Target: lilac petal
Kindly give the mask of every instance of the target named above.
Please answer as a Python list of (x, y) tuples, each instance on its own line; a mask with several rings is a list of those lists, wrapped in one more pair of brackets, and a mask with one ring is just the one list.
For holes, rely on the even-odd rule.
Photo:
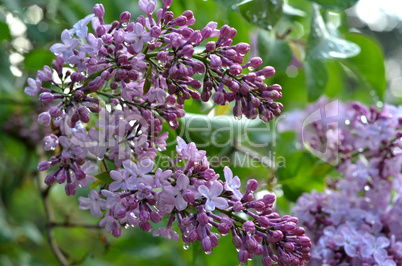
[(63, 149), (62, 153), (62, 157), (67, 159), (68, 158), (69, 158), (73, 155), (71, 150), (69, 149)]
[(206, 198), (209, 198), (210, 191), (209, 190), (205, 185), (200, 185), (198, 188), (198, 190), (201, 194), (203, 196)]
[(181, 211), (185, 209), (186, 209), (186, 208), (188, 204), (183, 198), (181, 194), (179, 194), (176, 198), (175, 205), (178, 210)]
[(140, 172), (139, 171), (136, 164), (133, 162), (129, 160), (125, 160), (127, 161), (123, 161), (123, 166), (126, 171), (133, 176), (138, 176), (136, 175)]
[(65, 148), (67, 148), (71, 146), (70, 142), (66, 136), (60, 136), (59, 139), (59, 143)]
[(165, 190), (167, 194), (171, 196), (175, 196), (179, 194), (180, 190), (179, 188), (171, 186), (167, 186), (169, 187), (164, 187), (164, 192)]
[(78, 199), (80, 204), (79, 207), (79, 209), (86, 210), (90, 208), (92, 204), (92, 200), (88, 198), (83, 197), (79, 197)]
[(374, 251), (373, 247), (369, 245), (363, 245), (361, 248), (361, 254), (363, 258), (366, 258), (372, 255)]
[(71, 36), (69, 31), (66, 29), (62, 32), (61, 36), (61, 40), (66, 44), (70, 41)]
[(139, 163), (139, 168), (141, 169), (139, 169), (142, 174), (144, 174), (148, 173), (153, 169), (154, 165), (153, 161), (149, 159), (145, 159), (140, 162)]
[(227, 200), (221, 197), (218, 197), (212, 200), (213, 201), (217, 208), (221, 209), (225, 209), (229, 206)]
[(333, 238), (334, 243), (338, 246), (340, 246), (344, 245), (345, 241), (344, 237), (342, 235), (338, 234), (336, 234)]
[(76, 48), (77, 48), (80, 43), (81, 42), (77, 39), (71, 39), (70, 42), (69, 46), (70, 50), (72, 50)]
[(383, 262), (387, 259), (388, 255), (386, 250), (384, 249), (379, 249), (374, 252), (373, 256), (376, 262), (380, 264), (381, 266)]
[(143, 43), (140, 39), (139, 41), (137, 41), (133, 44), (133, 48), (136, 53), (142, 52), (141, 51), (143, 47)]
[(116, 171), (117, 170), (112, 170), (110, 173), (111, 178), (115, 180), (116, 181), (122, 181), (123, 179), (123, 177), (120, 172)]
[(356, 255), (356, 247), (350, 244), (346, 244), (344, 248), (345, 248), (345, 251), (347, 255), (351, 257), (355, 257)]
[(82, 153), (83, 151), (81, 147), (77, 146), (75, 146), (75, 147), (71, 149), (72, 154), (78, 155)]
[(96, 190), (91, 190), (88, 195), (88, 198), (92, 200), (96, 200), (99, 199), (99, 195), (98, 192), (94, 191)]
[(208, 211), (213, 211), (215, 208), (215, 203), (211, 200), (207, 200), (207, 202), (205, 204), (205, 209)]
[(144, 175), (143, 177), (142, 175), (141, 181), (145, 184), (151, 186), (151, 187), (154, 186), (154, 178), (150, 175)]
[(99, 203), (96, 203), (92, 205), (90, 209), (91, 215), (95, 217), (99, 217), (103, 216), (103, 214), (101, 210), (100, 209)]
[(390, 244), (390, 242), (388, 238), (381, 236), (377, 238), (376, 244), (377, 248), (385, 248), (389, 246)]
[(186, 175), (182, 174), (178, 177), (177, 182), (177, 187), (181, 189), (186, 189), (188, 187), (189, 183), (189, 179)]
[(226, 166), (225, 165), (223, 172), (224, 170), (224, 175), (226, 182), (230, 182), (232, 179), (233, 178), (233, 174), (230, 168)]
[(109, 190), (111, 191), (115, 191), (119, 190), (122, 184), (122, 181), (116, 181), (112, 182), (109, 186)]
[(55, 44), (50, 47), (50, 51), (55, 54), (59, 54), (67, 51), (67, 49), (65, 45), (60, 43), (57, 43)]
[(137, 39), (137, 35), (135, 33), (131, 32), (130, 32), (124, 35), (124, 41), (126, 41), (128, 43), (132, 43)]
[(223, 187), (222, 184), (217, 181), (214, 181), (211, 187), (210, 192), (211, 197), (215, 197), (219, 196), (222, 192), (223, 191)]

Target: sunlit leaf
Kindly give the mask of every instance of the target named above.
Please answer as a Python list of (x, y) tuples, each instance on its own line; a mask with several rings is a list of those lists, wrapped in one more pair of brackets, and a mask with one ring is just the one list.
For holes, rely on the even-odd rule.
[(11, 37), (10, 31), (8, 25), (5, 23), (0, 21), (0, 41), (7, 40), (9, 40)]
[(356, 44), (352, 42), (339, 38), (333, 31), (328, 31), (327, 27), (320, 13), (319, 8), (315, 5), (313, 12), (313, 14), (310, 33), (306, 47), (306, 56), (307, 60), (323, 59), (340, 58), (347, 58), (355, 56), (360, 53), (360, 47)]
[(95, 175), (96, 178), (108, 184), (110, 184), (114, 181), (110, 176), (110, 171), (107, 171), (103, 172), (97, 175)]
[(250, 1), (246, 1), (240, 4), (239, 5), (239, 9), (244, 18), (249, 22), (254, 25), (261, 28), (271, 30), (274, 25), (278, 22), (281, 17), (283, 12), (282, 7), (282, 0), (252, 0)]
[(234, 10), (238, 8), (238, 4), (244, 0), (213, 0), (216, 2), (220, 4), (229, 9), (233, 9)]
[(286, 70), (292, 59), (292, 51), (289, 45), (286, 41), (275, 38), (275, 36), (271, 36), (265, 31), (259, 31), (258, 47), (259, 55), (263, 59), (264, 63), (272, 66), (278, 71), (282, 71)]
[(311, 60), (303, 63), (305, 74), (307, 92), (308, 100), (313, 101), (317, 100), (325, 91), (328, 80), (328, 75), (327, 70), (325, 65), (322, 61), (318, 60)]
[(351, 7), (356, 4), (359, 0), (308, 0), (308, 1), (317, 3), (318, 4), (327, 9), (338, 10), (343, 10)]
[(26, 70), (33, 71), (42, 69), (44, 65), (46, 65), (50, 66), (54, 57), (54, 56), (48, 49), (44, 49), (40, 48), (35, 50), (34, 50), (25, 55), (24, 65), (26, 69)]
[(356, 56), (342, 61), (342, 63), (348, 67), (358, 77), (359, 81), (363, 82), (363, 86), (370, 90), (373, 90), (381, 100), (383, 98), (386, 87), (386, 81), (384, 59), (384, 55), (378, 43), (372, 39), (368, 37), (361, 34), (355, 33), (351, 33), (346, 36), (348, 40), (358, 44), (361, 48), (361, 53)]
[(144, 85), (143, 90), (143, 95), (146, 95), (150, 89), (152, 82), (152, 77), (153, 67), (154, 66), (150, 65), (147, 71), (147, 72)]

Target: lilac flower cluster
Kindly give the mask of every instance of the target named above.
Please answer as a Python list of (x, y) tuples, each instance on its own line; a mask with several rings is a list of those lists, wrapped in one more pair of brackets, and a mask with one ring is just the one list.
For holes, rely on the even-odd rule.
[[(198, 151), (194, 143), (188, 144), (178, 137), (175, 158), (169, 158), (169, 167), (162, 169), (155, 166), (154, 161), (160, 151), (166, 150), (168, 132), (161, 132), (165, 120), (173, 130), (178, 127), (178, 119), (184, 116), (183, 104), (187, 99), (209, 101), (211, 97), (215, 103), (222, 105), (234, 102), (233, 114), (237, 118), (245, 117), (253, 119), (258, 115), (266, 123), (281, 113), (282, 105), (273, 101), (281, 97), (281, 87), (276, 84), (268, 87), (263, 80), (276, 72), (271, 66), (254, 71), (263, 64), (258, 56), (243, 64), (250, 45), (243, 43), (231, 45), (237, 31), (226, 25), (218, 29), (215, 22), (208, 23), (201, 31), (189, 28), (195, 21), (192, 11), (186, 11), (178, 17), (168, 10), (173, 0), (163, 0), (163, 6), (155, 14), (156, 0), (139, 0), (139, 7), (147, 15), (138, 17), (133, 23), (129, 12), (122, 12), (120, 20), (105, 25), (104, 17), (105, 11), (102, 4), (95, 5), (92, 13), (61, 34), (62, 43), (53, 44), (50, 49), (56, 56), (51, 68), (47, 66), (37, 73), (36, 79), (29, 78), (25, 93), (32, 96), (39, 94), (39, 101), (52, 106), (38, 116), (38, 122), (47, 126), (53, 124), (54, 132), (44, 138), (46, 151), (55, 151), (51, 158), (38, 164), (38, 171), (50, 171), (45, 180), (46, 184), (65, 184), (66, 195), (74, 195), (78, 187), (85, 187), (97, 180), (88, 196), (79, 198), (80, 209), (89, 209), (93, 217), (103, 217), (98, 224), (115, 237), (121, 236), (123, 227), (136, 226), (147, 232), (153, 231), (150, 222), (159, 223), (164, 217), (168, 217), (167, 226), (154, 231), (153, 236), (161, 236), (178, 241), (181, 236), (186, 246), (198, 239), (207, 255), (218, 245), (220, 235), (233, 234), (233, 243), (239, 251), (239, 261), (245, 263), (256, 255), (262, 255), (264, 265), (303, 265), (310, 257), (311, 241), (297, 225), (299, 219), (287, 215), (282, 217), (273, 211), (274, 195), (268, 194), (261, 199), (255, 199), (253, 193), (258, 187), (257, 180), (248, 180), (246, 193), (240, 191), (240, 180), (228, 167), (224, 169), (225, 182), (218, 180), (219, 175), (209, 166), (205, 151)], [(205, 42), (205, 49), (197, 54), (194, 49)], [(180, 234), (171, 228), (174, 221), (178, 223)], [(102, 169), (101, 173), (91, 165), (98, 161)], [(91, 21), (95, 33), (90, 33), (88, 25)], [(194, 78), (196, 74), (204, 75), (202, 81)], [(247, 68), (247, 74), (241, 74)]]
[(90, 209), (92, 215), (96, 217), (103, 217), (99, 224), (116, 237), (120, 236), (122, 232), (122, 227), (137, 226), (141, 229), (148, 232), (153, 231), (150, 222), (158, 223), (165, 217), (169, 217), (167, 225), (152, 232), (154, 236), (161, 236), (178, 241), (180, 236), (172, 227), (174, 220), (178, 224), (185, 248), (197, 240), (201, 241), (201, 245), (206, 254), (211, 254), (214, 247), (218, 245), (220, 237), (232, 234), (235, 247), (239, 250), (238, 258), (241, 263), (246, 263), (255, 256), (263, 255), (263, 265), (271, 265), (277, 263), (281, 265), (303, 265), (310, 257), (311, 240), (305, 236), (303, 228), (297, 226), (298, 221), (296, 217), (286, 216), (282, 217), (271, 209), (276, 197), (272, 194), (267, 194), (261, 199), (255, 199), (253, 192), (257, 190), (258, 183), (255, 179), (248, 180), (245, 194), (240, 191), (240, 179), (226, 166), (224, 170), (225, 181), (218, 180), (219, 175), (209, 167), (205, 151), (198, 151), (194, 143), (187, 144), (178, 136), (176, 150), (178, 155), (170, 169), (164, 170), (158, 168), (153, 173), (154, 163), (148, 158), (135, 162), (128, 160), (123, 161), (123, 169), (110, 171), (110, 175), (113, 181), (107, 188), (98, 192), (92, 189), (88, 198), (79, 197), (80, 209)]
[[(315, 122), (306, 129), (304, 135), (308, 141), (317, 147), (328, 146), (330, 151), (326, 159), (340, 157), (339, 162), (336, 166), (342, 178), (329, 179), (327, 191), (320, 193), (314, 191), (304, 194), (297, 200), (297, 205), (293, 210), (304, 226), (306, 226), (313, 241), (312, 258), (308, 265), (385, 265), (389, 266), (402, 264), (402, 197), (402, 108), (388, 105), (379, 110), (374, 107), (368, 108), (358, 102), (338, 106), (338, 113), (337, 122), (327, 126), (321, 121)], [(327, 100), (320, 100), (318, 107), (329, 106)]]

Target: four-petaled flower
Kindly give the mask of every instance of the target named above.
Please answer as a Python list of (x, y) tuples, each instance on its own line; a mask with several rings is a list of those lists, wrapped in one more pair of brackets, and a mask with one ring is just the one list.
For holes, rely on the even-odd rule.
[(124, 169), (130, 174), (130, 176), (127, 182), (128, 189), (132, 190), (136, 188), (140, 183), (143, 183), (150, 186), (154, 186), (154, 180), (152, 176), (147, 174), (153, 169), (154, 164), (152, 160), (148, 159), (144, 159), (136, 164), (133, 162), (129, 160), (124, 161), (123, 164)]
[(93, 14), (89, 14), (91, 15), (87, 15), (84, 19), (82, 19), (75, 24), (74, 24), (73, 28), (69, 30), (69, 32), (71, 36), (75, 33), (76, 35), (77, 36), (81, 38), (86, 38), (88, 33), (88, 29), (87, 25), (92, 19), (95, 15)]
[(184, 200), (183, 195), (184, 193), (187, 189), (189, 185), (189, 179), (186, 175), (182, 174), (181, 173), (177, 179), (176, 186), (177, 187), (171, 187), (173, 186), (168, 187), (164, 187), (164, 189), (168, 194), (172, 196), (176, 196), (175, 205), (176, 209), (180, 211), (184, 210), (187, 207), (188, 203)]
[(223, 187), (221, 183), (217, 181), (213, 181), (211, 187), (209, 188), (204, 185), (199, 186), (198, 189), (202, 196), (204, 196), (207, 200), (205, 204), (205, 209), (208, 211), (213, 211), (216, 207), (222, 209), (228, 208), (228, 204), (227, 200), (222, 197), (219, 197), (223, 190)]
[(149, 33), (145, 31), (143, 25), (137, 22), (134, 28), (134, 32), (128, 32), (124, 37), (124, 41), (128, 42), (129, 43), (133, 43), (134, 41), (133, 47), (135, 52), (137, 53), (141, 52), (144, 43), (151, 41), (151, 37)]
[(71, 155), (78, 155), (82, 153), (83, 152), (82, 148), (77, 145), (76, 145), (69, 141), (67, 137), (65, 136), (60, 136), (59, 139), (59, 143), (63, 146), (62, 157), (67, 159), (71, 157), (73, 156)]
[(95, 217), (101, 217), (103, 214), (100, 208), (104, 208), (105, 200), (100, 198), (99, 193), (92, 189), (89, 193), (88, 198), (83, 197), (79, 197), (79, 199), (78, 199), (80, 203), (79, 208), (83, 210), (85, 210), (90, 209), (91, 215)]
[(75, 54), (73, 54), (73, 49), (77, 48), (80, 43), (81, 42), (77, 39), (71, 38), (71, 35), (68, 30), (64, 30), (61, 35), (61, 39), (63, 43), (57, 43), (55, 44), (50, 47), (50, 51), (54, 53), (55, 54), (62, 54), (65, 62), (69, 62), (68, 59)]

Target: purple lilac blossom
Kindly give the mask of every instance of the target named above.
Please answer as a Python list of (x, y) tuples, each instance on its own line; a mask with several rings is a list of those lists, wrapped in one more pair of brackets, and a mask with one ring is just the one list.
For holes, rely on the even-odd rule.
[[(283, 108), (282, 103), (274, 102), (282, 96), (282, 89), (278, 84), (268, 85), (263, 81), (275, 73), (274, 67), (268, 66), (243, 74), (243, 69), (262, 67), (262, 58), (256, 57), (243, 61), (251, 46), (245, 43), (232, 44), (237, 31), (226, 24), (219, 29), (217, 22), (210, 22), (201, 31), (190, 28), (195, 22), (193, 11), (188, 10), (176, 17), (168, 9), (173, 1), (163, 0), (163, 7), (155, 12), (156, 0), (139, 0), (139, 7), (146, 14), (131, 22), (131, 14), (126, 11), (121, 14), (120, 20), (107, 25), (104, 20), (105, 9), (102, 4), (95, 4), (94, 13), (77, 22), (71, 30), (64, 30), (61, 36), (62, 43), (55, 44), (49, 49), (57, 55), (51, 66), (38, 73), (36, 79), (29, 78), (25, 93), (34, 97), (39, 93), (39, 100), (49, 106), (49, 110), (41, 113), (38, 120), (42, 123), (57, 128), (57, 138), (56, 133), (45, 138), (45, 150), (56, 151), (49, 159), (38, 164), (38, 170), (50, 171), (44, 182), (50, 186), (56, 181), (65, 185), (66, 195), (73, 195), (80, 186), (85, 187), (96, 180), (104, 180), (103, 188), (94, 187), (87, 197), (79, 197), (80, 209), (90, 209), (92, 215), (101, 218), (99, 225), (118, 238), (122, 233), (121, 228), (130, 225), (147, 232), (152, 231), (151, 222), (158, 225), (165, 216), (169, 219), (167, 225), (154, 231), (153, 236), (161, 236), (178, 241), (180, 237), (186, 245), (199, 240), (204, 251), (210, 254), (219, 243), (219, 237), (232, 233), (234, 246), (239, 249), (239, 261), (243, 262), (258, 255), (263, 255), (263, 265), (269, 265), (273, 263), (302, 265), (309, 259), (311, 242), (302, 227), (297, 227), (297, 217), (279, 215), (273, 211), (274, 195), (268, 194), (260, 200), (255, 199), (253, 194), (258, 188), (257, 180), (249, 180), (243, 195), (240, 180), (227, 166), (224, 170), (225, 181), (219, 180), (219, 175), (210, 166), (205, 151), (198, 150), (194, 143), (187, 143), (178, 136), (175, 158), (169, 158), (170, 166), (163, 169), (156, 165), (156, 159), (167, 146), (168, 132), (162, 128), (165, 122), (173, 129), (177, 129), (179, 119), (185, 115), (183, 105), (188, 99), (207, 101), (211, 99), (221, 106), (234, 102), (233, 114), (237, 118), (244, 116), (252, 120), (258, 116), (265, 123), (280, 115)], [(88, 164), (97, 160), (103, 172), (89, 176)], [(205, 41), (206, 49), (200, 52), (195, 48)], [(176, 220), (178, 227), (177, 232), (171, 227)], [(93, 32), (88, 29), (88, 22), (92, 22)], [(242, 218), (236, 212), (242, 212), (248, 219)], [(60, 78), (53, 81), (54, 73)]]
[[(310, 265), (402, 265), (402, 249), (392, 247), (402, 246), (401, 198), (400, 193), (402, 189), (402, 154), (400, 150), (402, 139), (402, 114), (399, 107), (385, 104), (382, 110), (374, 107), (367, 107), (359, 103), (355, 102), (347, 104), (340, 103), (339, 108), (343, 112), (337, 117), (338, 125), (336, 132), (331, 126), (327, 127), (321, 120), (311, 125), (303, 131), (308, 132), (307, 137), (308, 141), (318, 147), (327, 143), (326, 132), (333, 130), (339, 142), (326, 159), (333, 158), (338, 154), (340, 162), (334, 166), (344, 178), (331, 179), (331, 183), (325, 191), (320, 193), (314, 191), (304, 194), (298, 199), (297, 204), (293, 211), (303, 225), (308, 229), (307, 234), (312, 237), (313, 242)], [(328, 105), (329, 101), (322, 98), (318, 103), (312, 106), (310, 110), (322, 108)]]

